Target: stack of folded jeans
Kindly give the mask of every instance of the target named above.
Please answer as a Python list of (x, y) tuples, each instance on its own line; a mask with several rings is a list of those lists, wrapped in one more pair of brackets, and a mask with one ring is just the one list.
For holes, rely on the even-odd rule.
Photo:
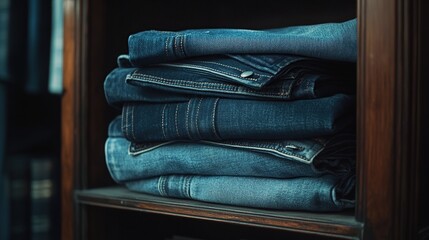
[(184, 198), (207, 202), (271, 209), (315, 211), (337, 211), (354, 207), (355, 165), (355, 123), (356, 18), (342, 23), (327, 23), (262, 30), (230, 29), (192, 29), (174, 32), (162, 31), (144, 31), (130, 36), (128, 40), (129, 53), (118, 57), (118, 67), (110, 72), (103, 83), (107, 102), (122, 112), (110, 124), (105, 148), (106, 162), (113, 180), (133, 191), (173, 198)]

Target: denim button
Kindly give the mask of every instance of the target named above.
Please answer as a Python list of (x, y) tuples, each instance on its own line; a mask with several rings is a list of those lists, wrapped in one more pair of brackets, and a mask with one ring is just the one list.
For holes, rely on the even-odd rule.
[(242, 72), (240, 76), (244, 78), (245, 78), (249, 77), (253, 75), (253, 72), (251, 71), (244, 71), (246, 72)]

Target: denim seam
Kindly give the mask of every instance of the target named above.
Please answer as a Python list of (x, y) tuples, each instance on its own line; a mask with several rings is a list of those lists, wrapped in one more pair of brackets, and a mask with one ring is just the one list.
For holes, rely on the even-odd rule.
[(127, 103), (125, 103), (123, 108), (123, 115), (124, 115), (121, 120), (121, 129), (125, 136), (127, 136), (126, 130), (127, 132), (126, 128), (127, 124), (126, 126), (126, 113), (125, 115), (124, 113), (125, 112), (127, 107)]
[(160, 185), (161, 187), (162, 176), (158, 178), (157, 185), (157, 189), (161, 196), (162, 196), (162, 191)]
[(130, 121), (129, 117), (130, 119), (129, 114), (130, 116), (130, 109), (131, 105), (129, 105), (128, 104), (126, 113), (127, 119), (127, 133), (128, 137), (132, 139), (131, 130), (130, 128), (132, 127), (129, 125), (134, 124)]
[(140, 155), (160, 147), (162, 146), (171, 144), (178, 141), (172, 140), (174, 141), (168, 141), (157, 144), (150, 147), (144, 148), (146, 147), (140, 147), (140, 145), (138, 143), (130, 142), (128, 149), (128, 154), (131, 155), (135, 156)]
[(217, 104), (219, 100), (219, 98), (216, 98), (214, 104), (212, 112), (212, 129), (215, 136), (220, 140), (221, 140), (220, 136), (217, 133), (215, 123), (215, 119)]
[(122, 123), (122, 131), (127, 138), (128, 136), (128, 132), (127, 125), (128, 127), (127, 123), (128, 125), (127, 112), (128, 104), (125, 104), (124, 107), (124, 111), (122, 113), (124, 116), (122, 120), (124, 122), (125, 120), (125, 123)]
[(170, 36), (168, 36), (165, 40), (164, 50), (165, 52), (165, 56), (168, 57), (169, 56), (168, 51), (168, 43)]
[(177, 40), (178, 36), (174, 36), (173, 39), (173, 52), (176, 57), (179, 55), (178, 53)]
[(161, 196), (167, 196), (167, 194), (165, 190), (166, 178), (165, 176), (160, 176), (158, 180), (158, 192), (159, 192)]
[(198, 105), (197, 103), (197, 108), (195, 116), (195, 126), (197, 137), (197, 138), (202, 139), (200, 133), (198, 125), (199, 119), (199, 114), (201, 105), (203, 98), (199, 98)]
[(167, 106), (167, 103), (165, 104), (164, 105), (161, 116), (161, 126), (163, 134), (165, 140), (167, 140), (167, 138), (164, 125), (165, 125), (165, 110)]
[[(289, 99), (290, 97), (291, 92), (292, 94), (293, 83), (293, 81), (287, 88), (286, 93), (282, 92), (282, 94), (286, 95), (286, 97), (287, 95)], [(281, 88), (283, 92), (285, 90), (285, 88)], [(295, 81), (297, 80), (292, 80)], [(286, 84), (286, 81), (285, 82)]]
[[(313, 154), (313, 158), (308, 158), (302, 155), (296, 154), (289, 152), (285, 152), (278, 149), (278, 148), (266, 146), (259, 146), (257, 147), (244, 144), (238, 145), (240, 144), (234, 144), (222, 143), (211, 141), (204, 141), (206, 140), (202, 141), (205, 142), (217, 145), (229, 146), (231, 147), (238, 148), (255, 149), (255, 150), (259, 148), (260, 151), (271, 150), (277, 153), (286, 157), (290, 157), (302, 162), (303, 161), (306, 163), (311, 163), (312, 161), (321, 151), (316, 152), (318, 153)], [(323, 148), (320, 149), (323, 150)]]
[[(221, 66), (232, 69), (239, 71), (245, 71), (241, 69), (240, 68), (231, 66), (224, 64), (216, 62), (206, 61), (199, 60), (196, 60), (192, 62), (196, 62), (212, 64)], [(259, 74), (261, 76), (270, 77), (272, 76), (270, 76)]]
[(177, 186), (173, 187), (177, 192), (175, 195), (178, 195), (178, 197), (184, 198), (186, 194), (186, 186), (185, 182), (186, 178), (186, 175), (181, 175), (177, 176), (178, 179), (177, 183), (174, 184)]
[(201, 88), (201, 85), (206, 85), (202, 87), (205, 88), (215, 90), (220, 90), (227, 91), (233, 93), (241, 93), (238, 91), (239, 87), (241, 91), (245, 93), (250, 93), (258, 95), (267, 96), (271, 96), (275, 97), (284, 96), (287, 98), (290, 96), (290, 92), (284, 93), (284, 89), (281, 89), (281, 91), (276, 91), (276, 93), (259, 92), (259, 91), (247, 89), (243, 89), (242, 86), (238, 87), (239, 86), (226, 86), (225, 84), (217, 83), (209, 83), (205, 82), (201, 83), (196, 83), (192, 81), (174, 79), (170, 79), (162, 78), (150, 75), (147, 75), (139, 73), (134, 73), (132, 77), (128, 79), (130, 80), (141, 81), (156, 84), (162, 85), (170, 87), (172, 86), (196, 88)]
[[(237, 78), (244, 80), (249, 80), (257, 82), (258, 78), (249, 78), (251, 77), (245, 78), (241, 77), (232, 73), (230, 73), (209, 67), (205, 66), (190, 64), (179, 64), (181, 65), (175, 64), (162, 64), (165, 66), (172, 66), (182, 68), (186, 68), (186, 66), (188, 66), (193, 67), (197, 69), (201, 69), (214, 72), (215, 73), (217, 73), (221, 75), (223, 74), (224, 75)], [(237, 70), (243, 72), (248, 70)], [(263, 76), (259, 74), (258, 74), (254, 74), (256, 75)], [(270, 76), (267, 77), (270, 78)]]
[(186, 58), (186, 54), (184, 48), (184, 41), (185, 37), (183, 34), (180, 38), (180, 48), (182, 52), (184, 58), (185, 56)]
[(181, 43), (183, 35), (178, 34), (174, 36), (173, 37), (174, 41), (173, 45), (174, 55), (177, 57), (181, 58), (185, 57), (183, 53), (183, 49)]
[[(170, 79), (158, 77), (152, 75), (148, 75), (140, 74), (139, 72), (138, 76), (131, 77), (135, 80), (139, 80), (148, 81), (152, 80), (153, 83), (157, 83), (158, 80), (158, 82), (167, 84), (167, 86), (173, 85), (179, 86), (198, 87), (201, 85), (207, 85), (203, 87), (212, 89), (225, 90), (233, 90), (239, 87), (234, 86), (228, 86), (224, 84), (220, 83), (210, 83), (206, 82), (200, 83), (196, 83), (192, 81), (185, 80), (179, 79)], [(178, 84), (177, 81), (181, 81)]]
[(184, 194), (187, 198), (192, 199), (190, 191), (190, 187), (192, 178), (192, 176), (186, 176), (184, 180), (184, 187), (185, 185), (184, 190), (185, 190)]
[(188, 101), (187, 106), (186, 114), (185, 123), (187, 134), (190, 140), (191, 138), (192, 140), (189, 130), (189, 113), (190, 101)]
[(175, 123), (175, 127), (176, 133), (178, 137), (182, 137), (181, 136), (179, 132), (178, 121), (178, 112), (179, 104), (176, 104), (175, 117), (175, 121), (174, 119)]
[[(244, 70), (240, 68), (216, 62), (207, 61), (197, 60), (196, 60), (192, 62), (198, 62), (212, 64), (221, 66), (232, 69), (242, 72), (245, 71), (249, 71), (245, 69)], [(270, 78), (274, 76), (272, 75), (267, 75), (258, 73), (257, 75), (262, 76), (260, 77), (265, 77)], [(240, 77), (243, 79), (254, 79), (252, 78), (246, 78)], [(276, 73), (279, 70), (275, 70)], [(212, 69), (211, 67), (210, 69)], [(215, 68), (214, 70), (216, 70)]]
[(194, 120), (193, 109), (194, 111), (193, 103), (195, 100), (196, 99), (192, 98), (188, 100), (189, 112), (189, 116), (188, 127), (190, 135), (190, 139), (193, 140), (195, 139), (195, 132), (193, 128), (194, 124), (193, 122)]
[(183, 179), (183, 186), (182, 184), (183, 188), (181, 189), (182, 191), (182, 193), (184, 197), (188, 197), (188, 189), (187, 180), (188, 176), (184, 176)]
[(168, 196), (168, 181), (169, 183), (168, 178), (170, 177), (166, 176), (164, 178), (163, 176), (162, 185), (162, 189), (164, 196)]
[(125, 109), (125, 122), (126, 122), (124, 126), (123, 125), (124, 130), (124, 134), (125, 134), (127, 138), (132, 138), (132, 136), (130, 136), (129, 129), (129, 123), (130, 125), (128, 118), (129, 108), (129, 104), (126, 104), (124, 111)]
[(131, 131), (133, 140), (136, 141), (137, 137), (136, 139), (134, 128), (134, 111), (135, 105), (132, 105), (131, 112), (131, 123), (132, 121), (131, 127)]

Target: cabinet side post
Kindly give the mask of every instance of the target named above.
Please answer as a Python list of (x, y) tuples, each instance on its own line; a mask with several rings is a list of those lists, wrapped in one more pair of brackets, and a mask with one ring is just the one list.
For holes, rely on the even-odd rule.
[(358, 154), (358, 196), (357, 219), (365, 223), (363, 237), (370, 239), (415, 239), (417, 231), (416, 227), (418, 206), (418, 170), (420, 159), (420, 130), (422, 126), (420, 119), (422, 108), (421, 91), (419, 87), (421, 82), (419, 50), (420, 46), (419, 13), (419, 0), (359, 0), (358, 5), (359, 57), (358, 64), (357, 104)]
[(76, 174), (81, 155), (80, 147), (82, 138), (81, 135), (81, 124), (80, 120), (81, 104), (81, 54), (81, 33), (82, 29), (81, 8), (83, 4), (83, 0), (64, 0), (63, 4), (64, 18), (64, 29), (63, 82), (63, 90), (61, 112), (61, 172), (61, 239), (66, 240), (72, 240), (78, 238), (76, 228), (76, 210), (74, 200), (74, 191), (79, 184), (79, 179)]

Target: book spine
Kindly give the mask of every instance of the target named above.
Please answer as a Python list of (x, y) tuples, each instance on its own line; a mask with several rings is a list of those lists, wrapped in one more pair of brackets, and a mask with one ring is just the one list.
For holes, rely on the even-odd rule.
[(29, 162), (29, 157), (26, 155), (15, 155), (7, 158), (8, 166), (9, 188), (9, 202), (10, 206), (9, 210), (10, 216), (10, 240), (21, 239), (29, 239), (30, 235), (30, 226), (28, 216), (30, 216), (30, 198), (29, 194), (30, 184), (30, 177), (28, 164)]
[(55, 202), (55, 181), (53, 176), (54, 166), (53, 159), (48, 157), (44, 158), (33, 158), (30, 163), (31, 187), (31, 240), (46, 240), (53, 239), (54, 226)]

